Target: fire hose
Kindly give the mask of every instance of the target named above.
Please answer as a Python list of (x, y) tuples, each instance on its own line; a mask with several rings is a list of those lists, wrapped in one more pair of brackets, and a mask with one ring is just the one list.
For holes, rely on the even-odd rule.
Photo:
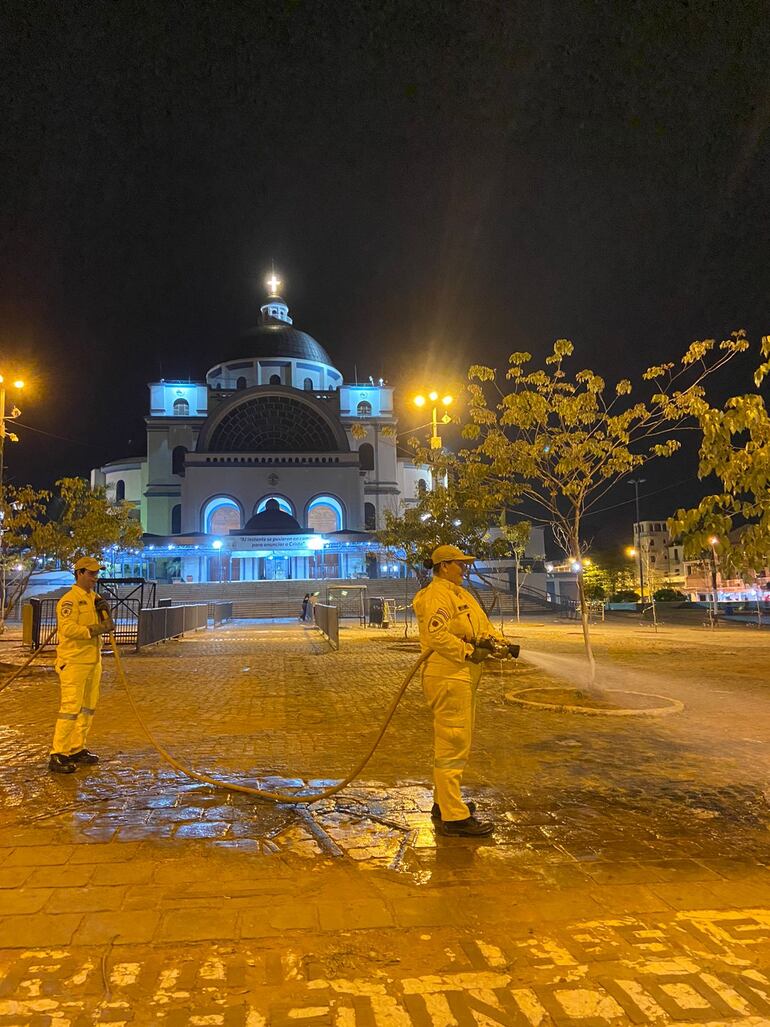
[[(311, 794), (267, 790), (214, 778), (186, 766), (169, 753), (157, 740), (144, 719), (135, 701), (124, 670), (114, 630), (109, 633), (118, 678), (125, 692), (137, 721), (153, 747), (168, 765), (189, 778), (223, 790), (243, 793), (265, 801), (299, 804), (319, 801), (338, 793), (359, 776), (372, 757), (384, 735), (408, 686), (418, 670), (431, 654), (430, 650), (420, 655), (404, 677), (388, 709), (384, 720), (373, 743), (367, 752), (350, 773), (337, 784)], [(505, 655), (517, 658), (519, 651), (518, 645), (495, 646), (491, 640), (482, 639), (476, 646), (476, 650), (483, 658), (497, 654), (500, 659)], [(58, 630), (54, 628), (42, 644), (0, 687), (0, 693), (6, 688), (30, 665), (33, 660), (52, 639)]]

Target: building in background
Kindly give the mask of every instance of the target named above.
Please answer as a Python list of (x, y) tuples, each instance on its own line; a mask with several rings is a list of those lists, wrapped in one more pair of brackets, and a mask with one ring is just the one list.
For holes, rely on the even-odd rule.
[(149, 384), (149, 412), (146, 418), (147, 456), (116, 460), (92, 471), (92, 485), (105, 485), (113, 499), (133, 505), (146, 533), (143, 553), (118, 555), (121, 572), (188, 581), (262, 580), (399, 574), (399, 567), (385, 563), (371, 534), (384, 523), (384, 514), (415, 502), (421, 488), (430, 487), (429, 474), (397, 449), (394, 389), (382, 381), (346, 383), (325, 349), (310, 335), (294, 327), (286, 302), (276, 293), (280, 284), (274, 276), (256, 326), (241, 336), (199, 382), (162, 380)]

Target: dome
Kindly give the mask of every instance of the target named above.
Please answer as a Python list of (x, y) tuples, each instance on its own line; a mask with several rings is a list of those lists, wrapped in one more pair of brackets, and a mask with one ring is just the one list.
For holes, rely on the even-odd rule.
[(277, 501), (271, 498), (267, 502), (263, 511), (251, 517), (244, 527), (230, 532), (234, 534), (252, 533), (261, 535), (280, 534), (291, 534), (306, 533), (295, 518), (281, 509)]
[(259, 358), (284, 357), (314, 361), (334, 366), (327, 352), (312, 336), (280, 320), (267, 317), (259, 324), (242, 335), (239, 339), (237, 357), (255, 357)]

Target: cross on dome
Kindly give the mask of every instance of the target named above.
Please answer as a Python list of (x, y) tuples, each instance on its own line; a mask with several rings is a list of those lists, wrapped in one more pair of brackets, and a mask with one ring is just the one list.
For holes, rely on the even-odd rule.
[(282, 282), (276, 275), (274, 270), (266, 282), (268, 287), (270, 296), (278, 296)]

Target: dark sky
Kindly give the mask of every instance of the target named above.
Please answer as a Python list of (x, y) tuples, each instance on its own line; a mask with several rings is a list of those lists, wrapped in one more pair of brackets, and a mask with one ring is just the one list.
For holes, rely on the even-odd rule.
[[(462, 373), (472, 361), (503, 365), (514, 348), (543, 355), (557, 336), (575, 340), (578, 363), (610, 376), (635, 375), (647, 364), (674, 357), (692, 340), (746, 327), (755, 339), (770, 328), (770, 77), (769, 3), (603, 2), (340, 2), (36, 3), (4, 4), (0, 61), (2, 176), (0, 201), (0, 370), (22, 368), (35, 384), (23, 403), (25, 423), (73, 442), (27, 431), (8, 454), (11, 477), (40, 484), (142, 448), (148, 381), (164, 376), (200, 377), (221, 358), (235, 355), (232, 340), (255, 320), (271, 258), (283, 276), (294, 323), (320, 339), (346, 375), (383, 375), (403, 390)], [(644, 514), (659, 516), (699, 493), (693, 456), (648, 470), (648, 492), (690, 478), (684, 485), (646, 498)], [(604, 533), (631, 519), (628, 506), (605, 517)], [(730, 385), (747, 388), (749, 363)], [(607, 505), (627, 499), (627, 485)]]

